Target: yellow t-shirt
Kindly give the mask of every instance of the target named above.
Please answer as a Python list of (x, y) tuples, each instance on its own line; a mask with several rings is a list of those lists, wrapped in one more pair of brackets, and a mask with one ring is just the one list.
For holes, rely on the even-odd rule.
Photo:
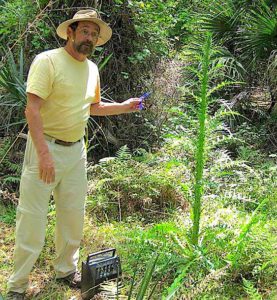
[(84, 136), (85, 132), (85, 128), (90, 115), (90, 104), (99, 102), (101, 98), (100, 93), (100, 84), (98, 68), (93, 62), (87, 59), (82, 62), (75, 59), (62, 48), (51, 50), (37, 55), (32, 64), (29, 72), (26, 92), (34, 94), (45, 100), (42, 105), (40, 113), (41, 113), (44, 133), (55, 138), (65, 141), (73, 142), (78, 140)]

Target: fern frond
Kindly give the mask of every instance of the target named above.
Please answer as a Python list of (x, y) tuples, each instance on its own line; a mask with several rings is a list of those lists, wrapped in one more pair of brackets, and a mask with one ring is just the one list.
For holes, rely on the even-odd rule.
[(262, 298), (257, 289), (251, 281), (244, 278), (243, 279), (243, 287), (245, 291), (250, 298), (248, 299), (253, 300), (262, 300)]
[(20, 181), (20, 177), (13, 176), (9, 176), (3, 179), (3, 183), (7, 184), (8, 183), (19, 183)]
[(122, 161), (131, 159), (132, 155), (130, 150), (127, 145), (125, 145), (121, 147), (116, 153), (116, 157), (118, 160), (122, 160)]

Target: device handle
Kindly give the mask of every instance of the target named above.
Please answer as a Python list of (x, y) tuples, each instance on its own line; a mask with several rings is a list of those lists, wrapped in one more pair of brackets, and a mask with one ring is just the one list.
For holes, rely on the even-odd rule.
[(147, 99), (151, 94), (151, 92), (147, 92), (145, 93), (139, 98), (140, 100), (139, 106), (139, 110), (142, 110), (144, 108), (143, 103), (143, 101)]
[(103, 250), (95, 253), (89, 254), (87, 259), (87, 263), (89, 263), (90, 259), (94, 257), (99, 255), (100, 254), (109, 253), (107, 252), (112, 252), (112, 256), (116, 255), (115, 254), (116, 249), (115, 248), (111, 248), (109, 249)]

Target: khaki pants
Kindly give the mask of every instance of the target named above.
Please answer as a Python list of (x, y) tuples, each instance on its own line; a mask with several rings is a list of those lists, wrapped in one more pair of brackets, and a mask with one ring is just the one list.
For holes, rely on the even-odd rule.
[(54, 193), (54, 197), (56, 208), (56, 236), (55, 240), (56, 254), (56, 258), (54, 261), (54, 268), (56, 272), (57, 278), (64, 277), (76, 271), (79, 254), (79, 247), (82, 236), (84, 216), (84, 206), (87, 189), (86, 166), (86, 152), (83, 140), (71, 146), (64, 146), (56, 144), (52, 141), (47, 141), (48, 146), (54, 160), (55, 166), (55, 182), (50, 184), (45, 183), (39, 179), (37, 157), (35, 147), (29, 135), (28, 137), (20, 186), (20, 195), (19, 204), (17, 210), (16, 235), (15, 252), (14, 251), (15, 265), (14, 272), (11, 276), (8, 283), (8, 291), (23, 292), (27, 289), (29, 275), (42, 249), (44, 243), (47, 221), (47, 216), (49, 200), (52, 192)]

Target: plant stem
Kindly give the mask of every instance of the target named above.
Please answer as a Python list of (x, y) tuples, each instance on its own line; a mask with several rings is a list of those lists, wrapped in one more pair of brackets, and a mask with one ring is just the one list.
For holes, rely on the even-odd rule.
[(199, 129), (197, 142), (196, 159), (195, 183), (194, 190), (193, 216), (192, 241), (193, 245), (196, 246), (198, 245), (199, 233), (199, 228), (201, 212), (201, 202), (203, 194), (204, 183), (203, 182), (203, 174), (205, 159), (205, 147), (206, 129), (205, 125), (207, 114), (208, 98), (207, 94), (208, 90), (209, 72), (210, 57), (211, 47), (211, 40), (212, 42), (211, 34), (207, 34), (206, 42), (203, 48), (202, 64), (201, 77), (201, 88), (200, 105), (198, 117), (199, 121)]

